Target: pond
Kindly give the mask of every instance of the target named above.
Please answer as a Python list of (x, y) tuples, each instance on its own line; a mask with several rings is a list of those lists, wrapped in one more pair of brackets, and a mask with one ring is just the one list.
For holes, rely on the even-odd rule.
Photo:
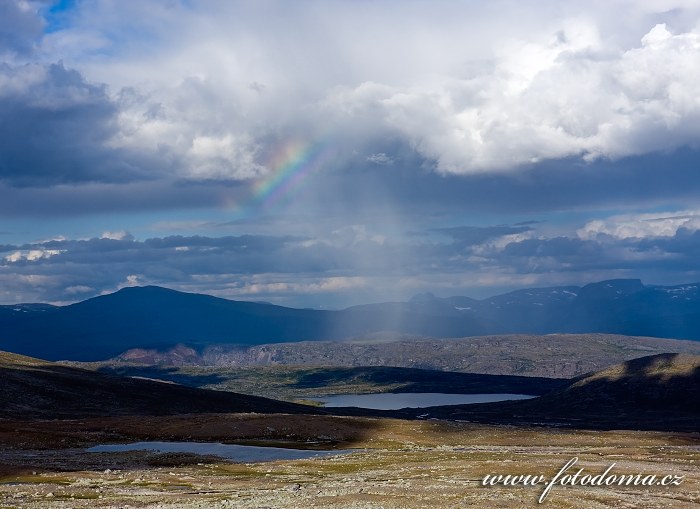
[(397, 410), (403, 408), (423, 408), (432, 406), (455, 405), (495, 402), (499, 401), (529, 399), (537, 396), (517, 394), (454, 394), (432, 393), (380, 393), (376, 394), (366, 394), (334, 395), (310, 399), (323, 403), (327, 407), (355, 407), (380, 410)]
[(309, 450), (225, 444), (219, 443), (185, 442), (170, 442), (146, 441), (126, 444), (112, 444), (100, 445), (88, 448), (86, 452), (119, 452), (145, 450), (161, 453), (192, 453), (202, 455), (213, 455), (237, 462), (257, 462), (281, 460), (292, 460), (303, 459), (355, 452), (351, 450), (335, 450), (329, 451)]

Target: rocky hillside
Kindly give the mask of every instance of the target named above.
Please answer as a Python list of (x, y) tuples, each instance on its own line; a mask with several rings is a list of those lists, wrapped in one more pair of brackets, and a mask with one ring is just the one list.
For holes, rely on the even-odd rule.
[(112, 364), (133, 364), (173, 366), (201, 365), (205, 366), (232, 367), (281, 365), (298, 366), (389, 366), (499, 375), (520, 375), (556, 378), (570, 378), (628, 360), (658, 353), (689, 353), (700, 354), (700, 342), (600, 334), (551, 334), (542, 336), (522, 335), (488, 336), (456, 339), (409, 339), (398, 341), (386, 341), (384, 337), (373, 336), (362, 340), (338, 342), (306, 342), (270, 344), (248, 347), (215, 346), (206, 348), (200, 355), (196, 350), (180, 346), (170, 351), (134, 350), (116, 358)]

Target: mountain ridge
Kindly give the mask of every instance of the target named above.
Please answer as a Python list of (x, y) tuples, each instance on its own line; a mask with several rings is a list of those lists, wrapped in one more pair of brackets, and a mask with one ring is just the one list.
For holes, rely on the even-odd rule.
[(407, 301), (360, 305), (334, 311), (290, 308), (271, 304), (229, 300), (207, 295), (181, 292), (156, 286), (131, 287), (66, 306), (30, 305), (0, 306), (0, 349), (55, 360), (105, 360), (132, 348), (165, 349), (181, 344), (202, 348), (215, 344), (249, 345), (305, 341), (342, 340), (386, 331), (398, 334), (439, 338), (513, 334), (602, 333), (680, 339), (700, 340), (700, 283), (671, 286), (645, 286), (639, 279), (619, 279), (596, 282), (582, 287), (570, 286), (524, 289), (479, 300), (459, 296), (442, 298), (426, 293)]

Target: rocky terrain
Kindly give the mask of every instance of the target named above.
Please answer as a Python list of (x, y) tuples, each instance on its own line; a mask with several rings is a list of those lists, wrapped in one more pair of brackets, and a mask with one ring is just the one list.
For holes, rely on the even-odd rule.
[(514, 335), (474, 337), (454, 339), (435, 339), (415, 338), (391, 341), (392, 335), (372, 336), (351, 341), (336, 342), (332, 341), (267, 344), (249, 347), (217, 346), (208, 347), (200, 354), (196, 350), (181, 346), (169, 351), (137, 350), (127, 352), (113, 360), (114, 366), (121, 363), (172, 366), (190, 366), (239, 367), (280, 365), (295, 366), (342, 366), (349, 367), (372, 366), (389, 366), (499, 375), (515, 375), (557, 378), (570, 378), (632, 359), (660, 353), (681, 353), (700, 354), (700, 342), (600, 334), (551, 334), (547, 335)]

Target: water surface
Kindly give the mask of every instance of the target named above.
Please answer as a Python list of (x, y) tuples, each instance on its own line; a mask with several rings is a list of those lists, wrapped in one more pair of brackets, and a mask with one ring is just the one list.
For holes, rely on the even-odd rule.
[(118, 452), (144, 450), (165, 453), (173, 452), (180, 453), (191, 453), (203, 455), (213, 455), (237, 462), (254, 462), (304, 459), (353, 452), (348, 450), (338, 450), (326, 451), (293, 449), (274, 447), (267, 447), (225, 444), (220, 443), (184, 442), (169, 442), (147, 441), (127, 444), (110, 444), (100, 445), (89, 448), (86, 452)]
[(433, 406), (456, 405), (493, 402), (511, 400), (529, 399), (536, 396), (517, 394), (454, 394), (432, 393), (380, 393), (373, 394), (334, 395), (310, 399), (324, 403), (326, 407), (355, 407), (382, 410), (397, 410), (403, 408), (423, 408)]

